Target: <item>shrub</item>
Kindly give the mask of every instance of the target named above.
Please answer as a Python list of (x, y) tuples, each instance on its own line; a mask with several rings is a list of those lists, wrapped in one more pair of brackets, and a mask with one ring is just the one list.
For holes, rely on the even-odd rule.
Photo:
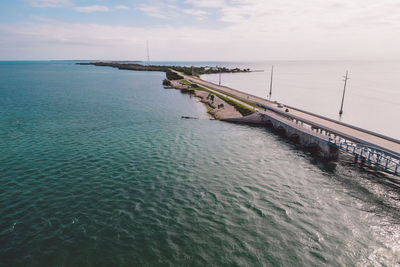
[(162, 83), (164, 86), (171, 86), (171, 82), (169, 80), (165, 79), (164, 79)]
[(166, 76), (168, 80), (178, 80), (183, 79), (183, 77), (175, 72), (171, 71), (172, 70), (167, 70), (166, 72)]
[(188, 89), (185, 88), (181, 89), (182, 94), (183, 93), (186, 93), (191, 95), (195, 94), (195, 91), (192, 89)]

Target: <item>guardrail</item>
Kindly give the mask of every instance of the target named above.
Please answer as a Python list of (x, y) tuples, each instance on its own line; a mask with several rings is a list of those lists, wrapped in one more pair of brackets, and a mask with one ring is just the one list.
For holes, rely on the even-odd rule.
[(384, 151), (378, 150), (373, 147), (369, 147), (365, 145), (356, 143), (340, 138), (329, 138), (329, 142), (335, 146), (342, 151), (352, 155), (356, 157), (356, 159), (360, 158), (364, 162), (368, 162), (368, 163), (377, 167), (388, 173), (398, 176), (400, 176), (400, 159), (392, 156), (394, 155), (389, 154)]

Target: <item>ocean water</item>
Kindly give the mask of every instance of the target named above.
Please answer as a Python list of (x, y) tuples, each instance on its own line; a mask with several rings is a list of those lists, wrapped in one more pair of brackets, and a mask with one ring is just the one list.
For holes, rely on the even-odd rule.
[[(322, 163), (269, 130), (209, 120), (204, 105), (176, 90), (165, 90), (161, 85), (164, 73), (124, 71), (106, 67), (80, 66), (70, 62), (0, 62), (0, 266), (301, 266), (393, 266), (400, 263), (400, 188), (396, 180), (372, 170), (355, 168), (351, 159), (342, 158), (338, 163)], [(181, 119), (181, 115), (199, 117), (198, 121)]]

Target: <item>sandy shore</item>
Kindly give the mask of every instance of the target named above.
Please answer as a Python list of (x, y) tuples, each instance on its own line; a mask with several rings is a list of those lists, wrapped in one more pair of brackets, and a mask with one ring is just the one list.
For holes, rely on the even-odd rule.
[(198, 97), (202, 103), (206, 104), (208, 109), (208, 113), (216, 119), (221, 120), (231, 118), (239, 118), (243, 116), (231, 105), (227, 103), (221, 99), (217, 96), (208, 92), (200, 90), (196, 90), (188, 86), (183, 84), (179, 80), (171, 81), (171, 87), (177, 89), (190, 89), (194, 90), (194, 96)]

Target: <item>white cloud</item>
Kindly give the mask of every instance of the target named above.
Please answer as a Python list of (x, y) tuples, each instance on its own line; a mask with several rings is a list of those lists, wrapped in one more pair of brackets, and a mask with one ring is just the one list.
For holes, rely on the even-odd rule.
[(48, 7), (61, 7), (70, 5), (72, 3), (68, 0), (27, 0), (31, 6), (36, 7), (41, 7), (39, 8)]
[(159, 4), (157, 5), (141, 5), (138, 9), (143, 12), (147, 15), (153, 17), (165, 19), (175, 17), (179, 15), (179, 11), (178, 13), (179, 8), (173, 5)]
[(165, 4), (157, 3), (159, 4), (147, 5), (141, 5), (138, 9), (146, 14), (146, 15), (158, 18), (167, 19), (176, 19), (174, 20), (181, 19), (185, 15), (189, 15), (193, 17), (197, 20), (201, 20), (207, 17), (208, 12), (204, 10), (200, 9), (194, 9), (186, 8), (188, 9), (183, 9), (180, 7), (173, 5), (169, 4)]
[(223, 0), (186, 0), (185, 3), (190, 4), (196, 7), (211, 8), (220, 8), (225, 6), (228, 4)]
[(140, 60), (145, 58), (145, 40), (149, 40), (153, 59), (164, 60), (251, 60), (274, 59), (364, 59), (368, 57), (373, 59), (392, 58), (400, 59), (400, 38), (392, 35), (392, 29), (371, 29), (359, 31), (355, 35), (352, 31), (334, 30), (315, 36), (315, 32), (293, 31), (289, 36), (287, 31), (283, 32), (267, 29), (253, 29), (244, 28), (240, 25), (235, 25), (219, 29), (202, 29), (194, 27), (130, 27), (89, 24), (40, 23), (9, 25), (0, 24), (0, 59), (8, 59), (14, 57), (44, 59), (71, 59), (78, 58), (101, 59), (136, 59)]
[(56, 20), (46, 17), (43, 16), (31, 15), (30, 18), (37, 21), (50, 23), (51, 22), (56, 22)]
[(91, 6), (79, 6), (75, 7), (75, 10), (79, 12), (87, 13), (96, 12), (106, 12), (110, 10), (107, 6), (93, 5)]
[(165, 12), (162, 12), (161, 7), (158, 6), (142, 5), (139, 8), (139, 10), (143, 12), (149, 16), (150, 16), (158, 18), (168, 18), (165, 16)]
[(183, 13), (191, 16), (195, 18), (196, 20), (201, 21), (207, 18), (207, 14), (209, 13), (203, 10), (195, 9), (183, 9), (182, 11)]
[(209, 13), (203, 10), (195, 9), (183, 9), (182, 11), (186, 14), (192, 15), (195, 16), (203, 17), (207, 15)]
[(129, 10), (129, 7), (124, 5), (116, 5), (114, 8), (118, 10)]
[[(330, 2), (313, 0), (294, 1), (290, 0), (230, 0), (228, 5), (217, 7), (216, 1), (202, 1), (186, 0), (192, 3), (193, 8), (175, 6), (176, 2), (172, 0), (162, 3), (155, 1), (153, 5), (141, 5), (138, 9), (153, 17), (175, 20), (174, 26), (120, 27), (107, 25), (83, 24), (69, 24), (52, 22), (39, 18), (39, 22), (28, 24), (0, 24), (0, 59), (16, 55), (27, 59), (36, 54), (38, 58), (62, 58), (143, 59), (145, 54), (145, 40), (149, 39), (150, 43), (152, 58), (162, 60), (225, 60), (303, 59), (400, 59), (400, 36), (393, 34), (400, 30), (400, 6), (396, 0), (356, 0), (352, 1), (336, 0)], [(196, 19), (208, 16), (212, 25), (205, 23), (195, 25), (195, 20), (185, 23), (188, 15)], [(210, 10), (212, 5), (219, 10)], [(215, 18), (209, 14), (220, 14)], [(176, 25), (191, 25), (190, 27)]]

